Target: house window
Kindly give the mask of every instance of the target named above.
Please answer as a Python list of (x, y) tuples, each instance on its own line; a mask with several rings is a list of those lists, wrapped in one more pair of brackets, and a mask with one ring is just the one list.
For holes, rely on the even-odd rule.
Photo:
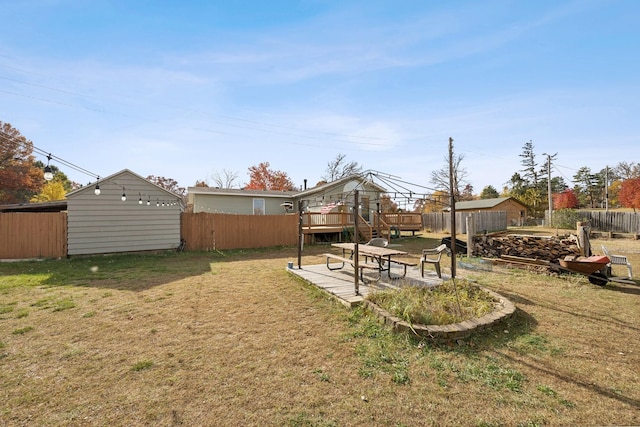
[(265, 215), (265, 200), (263, 199), (253, 199), (253, 214), (256, 215)]

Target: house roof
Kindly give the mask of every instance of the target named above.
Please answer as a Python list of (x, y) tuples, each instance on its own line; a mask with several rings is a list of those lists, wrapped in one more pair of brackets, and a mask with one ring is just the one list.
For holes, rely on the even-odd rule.
[(501, 198), (483, 199), (469, 201), (457, 202), (455, 206), (456, 210), (461, 210), (484, 209), (489, 209), (497, 206), (501, 204), (510, 199), (514, 200), (517, 203), (525, 207), (526, 206), (513, 197), (499, 197)]
[(253, 197), (270, 197), (291, 199), (299, 192), (295, 191), (262, 190), (250, 189), (226, 189), (211, 187), (189, 187), (187, 191), (191, 194), (229, 195)]
[(314, 194), (324, 192), (333, 188), (347, 183), (353, 181), (358, 181), (368, 185), (381, 192), (386, 192), (386, 189), (378, 185), (371, 181), (365, 179), (365, 177), (356, 174), (323, 184), (304, 190), (288, 191), (266, 190), (240, 189), (225, 189), (209, 187), (189, 187), (188, 192), (192, 194), (232, 195), (257, 197), (256, 196), (264, 197), (291, 198), (296, 198), (307, 197)]
[(324, 192), (334, 187), (347, 184), (349, 182), (353, 181), (357, 181), (364, 185), (368, 185), (381, 192), (386, 192), (387, 190), (383, 187), (368, 179), (364, 175), (354, 174), (328, 183), (322, 184), (300, 192), (296, 194), (296, 197), (307, 197), (314, 194)]
[(106, 182), (111, 182), (117, 185), (119, 185), (116, 181), (124, 175), (130, 175), (142, 181), (147, 185), (154, 187), (154, 189), (162, 193), (166, 193), (170, 197), (180, 200), (181, 196), (165, 189), (144, 178), (128, 169), (124, 169), (120, 171), (104, 178), (100, 178), (97, 182), (88, 184), (70, 192), (66, 196), (67, 198), (76, 196), (76, 195), (87, 192), (93, 192), (96, 184)]

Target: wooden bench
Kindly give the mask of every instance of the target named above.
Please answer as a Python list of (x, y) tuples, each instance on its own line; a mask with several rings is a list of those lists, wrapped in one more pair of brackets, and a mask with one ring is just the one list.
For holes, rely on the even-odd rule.
[[(391, 277), (391, 273), (389, 276), (390, 278), (395, 279), (402, 278), (406, 277), (407, 269), (407, 267), (414, 267), (418, 265), (417, 262), (412, 261), (410, 260), (392, 259), (391, 261), (392, 263), (402, 265), (404, 268), (403, 275), (398, 277)], [(390, 273), (390, 269), (389, 272)]]
[[(338, 270), (344, 268), (345, 264), (348, 263), (355, 267), (354, 260), (352, 259), (345, 258), (341, 256), (329, 253), (322, 254), (326, 257), (326, 265), (329, 270)], [(366, 282), (363, 273), (363, 269), (376, 270), (378, 273), (378, 277), (375, 279), (376, 281), (380, 279), (380, 273), (379, 266), (376, 264), (369, 263), (363, 262), (365, 263), (359, 263), (358, 266), (360, 279), (364, 282)], [(330, 267), (330, 259), (336, 260), (341, 262), (341, 267)]]

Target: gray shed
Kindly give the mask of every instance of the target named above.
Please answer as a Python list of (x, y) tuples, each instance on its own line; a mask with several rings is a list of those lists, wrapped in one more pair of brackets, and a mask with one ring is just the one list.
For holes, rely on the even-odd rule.
[[(68, 255), (75, 255), (171, 249), (180, 246), (180, 216), (182, 209), (182, 204), (179, 196), (156, 185), (126, 169), (67, 194)], [(100, 186), (100, 194), (96, 195), (96, 185)]]

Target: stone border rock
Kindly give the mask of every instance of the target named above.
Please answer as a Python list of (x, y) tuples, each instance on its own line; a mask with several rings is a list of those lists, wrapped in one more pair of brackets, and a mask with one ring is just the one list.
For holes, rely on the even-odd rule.
[(515, 312), (516, 308), (514, 304), (499, 294), (486, 288), (481, 287), (479, 288), (491, 295), (494, 299), (494, 311), (479, 318), (474, 318), (457, 323), (444, 325), (428, 325), (416, 324), (412, 325), (405, 321), (392, 315), (367, 299), (363, 300), (363, 306), (371, 310), (388, 325), (392, 327), (395, 331), (402, 332), (414, 333), (422, 337), (445, 341), (462, 339), (467, 338), (474, 332), (483, 330), (489, 328), (502, 321), (512, 316)]

